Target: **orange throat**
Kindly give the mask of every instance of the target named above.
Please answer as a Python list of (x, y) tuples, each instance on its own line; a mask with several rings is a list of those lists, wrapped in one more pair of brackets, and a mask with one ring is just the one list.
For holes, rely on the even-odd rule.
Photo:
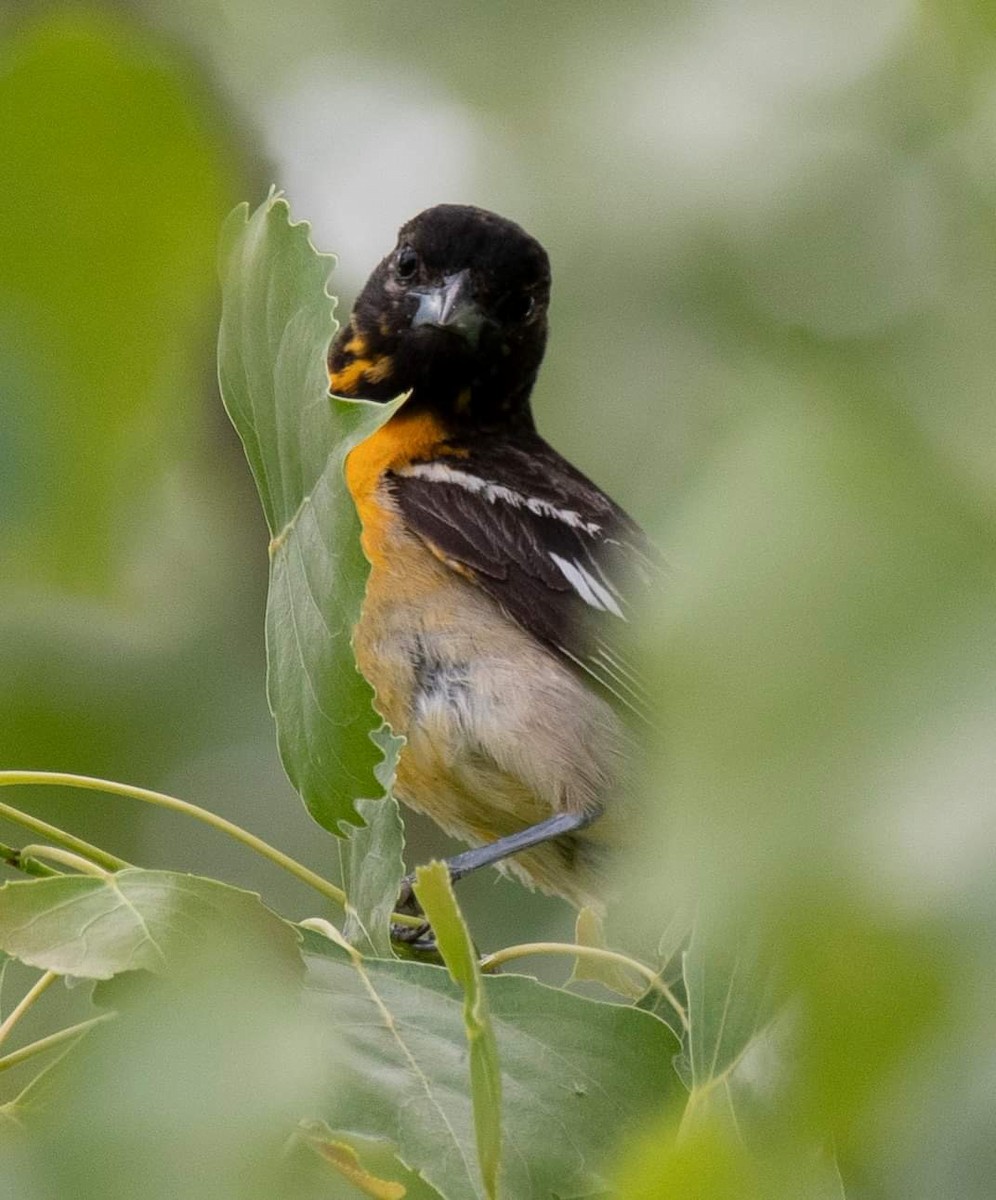
[(385, 539), (396, 515), (380, 489), (381, 479), (386, 472), (402, 468), (413, 462), (430, 460), (444, 454), (460, 453), (446, 446), (451, 431), (438, 415), (425, 410), (410, 412), (404, 406), (387, 423), (348, 453), (345, 466), (346, 482), (357, 509), (362, 526), (362, 546), (367, 559), (375, 566), (383, 564)]

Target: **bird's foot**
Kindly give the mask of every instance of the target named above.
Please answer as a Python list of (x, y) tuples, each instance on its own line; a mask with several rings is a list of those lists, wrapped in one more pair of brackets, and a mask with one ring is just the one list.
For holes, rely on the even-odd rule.
[[(415, 925), (392, 923), (390, 931), (392, 940), (420, 954), (435, 953), (437, 949), (436, 940), (429, 922), (424, 920)], [(403, 879), (394, 911), (416, 917), (424, 917), (423, 911), (414, 893), (414, 875), (409, 875)]]

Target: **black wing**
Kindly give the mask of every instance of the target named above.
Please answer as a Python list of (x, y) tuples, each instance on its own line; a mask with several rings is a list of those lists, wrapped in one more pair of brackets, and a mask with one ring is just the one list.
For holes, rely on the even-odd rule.
[(660, 560), (640, 528), (608, 497), (535, 434), (410, 465), (387, 476), (391, 492), (406, 523), (443, 560), (471, 577), (521, 626), (587, 673), (611, 698), (642, 718), (647, 716), (647, 695), (623, 647), (625, 626), (638, 591), (660, 573)]

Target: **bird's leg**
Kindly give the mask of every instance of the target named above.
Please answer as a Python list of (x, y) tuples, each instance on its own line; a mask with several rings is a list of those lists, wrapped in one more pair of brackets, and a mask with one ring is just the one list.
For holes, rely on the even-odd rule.
[(456, 855), (446, 861), (453, 882), (483, 867), (492, 865), (508, 857), (564, 835), (577, 832), (589, 826), (601, 815), (601, 807), (591, 811), (561, 813), (480, 847), (476, 847)]
[[(512, 855), (529, 849), (560, 836), (580, 831), (598, 819), (602, 811), (600, 807), (592, 811), (561, 813), (483, 846), (470, 849), (445, 860), (453, 883), (481, 868), (492, 865)], [(435, 944), (429, 923), (416, 927), (392, 925), (392, 937), (421, 950), (432, 949)], [(403, 879), (397, 906), (397, 910), (421, 916), (421, 911), (413, 892), (414, 874)]]
[[(431, 950), (435, 948), (435, 942), (429, 922), (425, 921), (418, 925), (391, 923), (391, 939), (421, 950)], [(411, 874), (403, 878), (400, 891), (395, 906), (395, 911), (412, 916), (420, 917), (424, 915), (420, 905), (414, 893), (414, 884), (415, 876)]]

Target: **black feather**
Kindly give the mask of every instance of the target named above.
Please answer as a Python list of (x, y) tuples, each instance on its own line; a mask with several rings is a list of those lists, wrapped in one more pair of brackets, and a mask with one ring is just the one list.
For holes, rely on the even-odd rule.
[[(389, 487), (407, 527), (432, 546), (441, 559), (461, 564), (514, 621), (589, 677), (618, 704), (641, 717), (647, 716), (647, 695), (625, 648), (625, 622), (607, 606), (599, 609), (586, 602), (550, 556), (578, 563), (607, 591), (624, 615), (632, 606), (635, 595), (661, 569), (657, 553), (639, 527), (613, 501), (534, 433), (524, 432), (448, 448), (452, 451), (436, 461), (445, 469), (434, 479), (416, 465), (387, 477)], [(476, 488), (444, 477), (451, 470), (481, 481)], [(500, 491), (489, 494), (485, 484), (516, 493), (519, 503)], [(571, 515), (569, 520), (555, 514), (551, 508)]]

